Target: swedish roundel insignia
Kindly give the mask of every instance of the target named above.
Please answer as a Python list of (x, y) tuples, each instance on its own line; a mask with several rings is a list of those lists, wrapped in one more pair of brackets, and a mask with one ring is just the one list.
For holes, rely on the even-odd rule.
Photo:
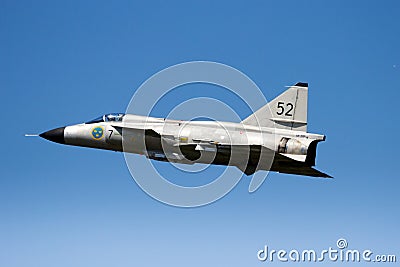
[(105, 130), (101, 127), (97, 127), (93, 128), (91, 133), (93, 137), (93, 138), (97, 140), (102, 138), (104, 131)]

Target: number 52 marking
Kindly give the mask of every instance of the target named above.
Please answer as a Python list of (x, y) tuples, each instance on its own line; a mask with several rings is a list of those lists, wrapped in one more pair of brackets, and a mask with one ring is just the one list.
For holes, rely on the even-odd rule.
[[(286, 104), (286, 109), (285, 108), (285, 103), (283, 102), (278, 102), (277, 105), (278, 112), (277, 110), (276, 114), (278, 115), (280, 115), (284, 114), (286, 116), (293, 116), (293, 113), (291, 113), (293, 109), (293, 104), (289, 102), (287, 103)], [(286, 111), (285, 113), (285, 109)]]

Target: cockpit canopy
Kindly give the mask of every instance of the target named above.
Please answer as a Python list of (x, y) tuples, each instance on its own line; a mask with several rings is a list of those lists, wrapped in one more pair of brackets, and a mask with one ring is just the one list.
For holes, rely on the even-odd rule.
[(107, 122), (114, 121), (118, 122), (122, 121), (122, 119), (125, 114), (121, 113), (109, 113), (111, 114), (107, 114), (94, 119), (87, 122), (85, 123), (87, 124), (103, 122)]

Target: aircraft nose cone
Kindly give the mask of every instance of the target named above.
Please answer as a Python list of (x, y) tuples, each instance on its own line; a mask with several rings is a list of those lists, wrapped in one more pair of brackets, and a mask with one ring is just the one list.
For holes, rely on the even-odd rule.
[(61, 127), (59, 128), (53, 129), (49, 131), (43, 133), (39, 135), (41, 137), (50, 141), (57, 142), (55, 143), (65, 144), (64, 133), (64, 131), (65, 127)]

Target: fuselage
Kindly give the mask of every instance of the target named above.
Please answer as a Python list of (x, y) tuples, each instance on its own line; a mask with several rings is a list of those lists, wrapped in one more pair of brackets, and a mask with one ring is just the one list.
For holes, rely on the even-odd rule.
[(239, 123), (215, 121), (185, 121), (126, 114), (107, 114), (85, 123), (58, 128), (41, 134), (43, 138), (59, 143), (71, 145), (126, 152), (144, 155), (150, 159), (188, 164), (201, 163), (235, 166), (249, 175), (259, 170), (269, 170), (286, 173), (320, 177), (331, 177), (326, 174), (314, 169), (317, 143), (326, 139), (324, 135), (307, 133), (307, 115), (308, 83), (298, 82), (271, 101), (263, 106)]
[[(265, 148), (270, 151), (287, 155), (296, 160), (304, 161), (310, 153), (308, 149), (311, 143), (324, 140), (324, 136), (302, 132), (248, 125), (240, 123), (213, 121), (184, 121), (125, 114), (109, 114), (89, 122), (58, 128), (44, 133), (39, 136), (55, 142), (70, 145), (140, 154), (156, 160), (176, 162), (186, 164), (201, 163), (239, 166), (249, 163), (248, 158), (256, 158), (260, 163), (258, 169), (270, 169), (272, 163), (265, 159), (265, 165), (260, 157), (260, 147)], [(235, 154), (231, 148), (237, 148)], [(266, 157), (271, 158), (270, 153)]]

